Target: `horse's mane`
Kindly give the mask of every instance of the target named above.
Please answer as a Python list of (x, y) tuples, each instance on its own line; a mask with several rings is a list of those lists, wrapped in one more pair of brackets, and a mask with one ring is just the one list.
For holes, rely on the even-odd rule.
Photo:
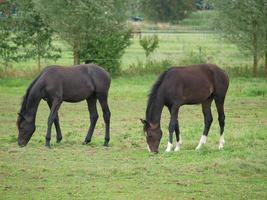
[(23, 115), (26, 111), (27, 107), (27, 105), (29, 94), (32, 88), (39, 78), (40, 77), (42, 73), (40, 73), (31, 83), (27, 89), (25, 94), (22, 99), (21, 108), (19, 112), (19, 115)]
[(165, 76), (170, 69), (173, 69), (171, 68), (168, 69), (161, 73), (159, 77), (152, 87), (148, 96), (148, 99), (146, 113), (146, 119), (149, 120), (149, 115), (150, 109), (153, 104), (154, 100), (156, 99), (158, 90), (162, 82), (165, 77)]

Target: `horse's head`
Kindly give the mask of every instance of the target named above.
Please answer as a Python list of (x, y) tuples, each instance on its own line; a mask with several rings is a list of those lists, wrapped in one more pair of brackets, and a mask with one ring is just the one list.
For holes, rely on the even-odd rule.
[(18, 113), (17, 123), (17, 127), (19, 132), (18, 137), (18, 145), (22, 147), (27, 145), (27, 144), (32, 136), (36, 128), (34, 123), (23, 116), (22, 114)]
[(148, 122), (148, 121), (141, 119), (141, 121), (143, 124), (144, 125), (143, 129), (145, 133), (146, 137), (147, 145), (148, 145), (148, 149), (150, 152), (154, 152), (157, 153), (158, 151), (159, 146), (162, 135), (162, 131), (159, 124), (153, 124)]

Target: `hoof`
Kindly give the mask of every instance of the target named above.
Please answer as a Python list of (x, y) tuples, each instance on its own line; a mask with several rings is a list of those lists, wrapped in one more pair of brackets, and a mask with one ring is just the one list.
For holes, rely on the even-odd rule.
[(173, 148), (173, 144), (169, 142), (168, 141), (167, 147), (165, 151), (166, 152), (171, 152)]
[(51, 145), (49, 144), (45, 144), (45, 147), (49, 149), (51, 149)]
[(180, 151), (181, 148), (180, 143), (177, 143), (175, 148), (174, 151), (176, 152)]
[(109, 147), (109, 145), (106, 141), (103, 145), (105, 147)]
[(86, 145), (92, 141), (90, 140), (88, 141), (86, 140), (81, 144)]
[(60, 143), (62, 139), (63, 138), (60, 138), (56, 140), (56, 143)]
[(225, 145), (220, 143), (218, 148), (220, 149), (218, 150), (223, 150), (224, 146)]
[(200, 149), (201, 149), (203, 145), (198, 145), (195, 149), (195, 151), (200, 151)]

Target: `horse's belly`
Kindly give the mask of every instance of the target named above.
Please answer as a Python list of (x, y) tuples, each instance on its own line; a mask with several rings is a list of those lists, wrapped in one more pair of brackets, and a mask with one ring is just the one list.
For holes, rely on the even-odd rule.
[(67, 91), (65, 90), (63, 93), (63, 101), (70, 102), (79, 102), (84, 100), (91, 96), (93, 92), (92, 91), (92, 90), (88, 88), (86, 89), (80, 88), (76, 88), (78, 89)]
[(198, 90), (190, 90), (184, 91), (183, 95), (183, 99), (185, 104), (199, 104), (205, 102), (211, 96), (213, 92), (213, 88), (211, 87), (205, 87)]

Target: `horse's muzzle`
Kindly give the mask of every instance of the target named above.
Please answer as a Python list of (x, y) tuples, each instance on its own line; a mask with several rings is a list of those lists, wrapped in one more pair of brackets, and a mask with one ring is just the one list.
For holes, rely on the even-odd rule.
[(18, 145), (21, 147), (24, 147), (28, 144), (26, 142), (18, 141)]

